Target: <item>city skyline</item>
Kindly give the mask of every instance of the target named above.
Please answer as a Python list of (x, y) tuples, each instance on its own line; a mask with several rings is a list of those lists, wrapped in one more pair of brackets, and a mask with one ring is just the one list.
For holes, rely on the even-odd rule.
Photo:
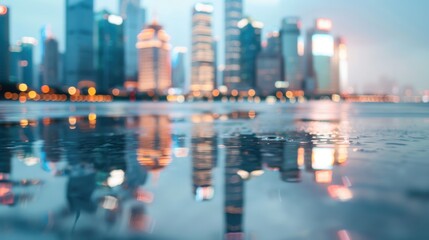
[[(425, 63), (429, 55), (429, 48), (424, 42), (429, 33), (424, 27), (422, 19), (429, 18), (424, 15), (424, 6), (429, 5), (429, 3), (419, 3), (419, 6), (402, 6), (399, 1), (381, 1), (374, 3), (366, 0), (355, 6), (335, 0), (331, 0), (335, 7), (331, 8), (324, 4), (311, 0), (302, 1), (298, 3), (294, 1), (289, 2), (272, 0), (264, 4), (260, 1), (246, 1), (244, 5), (244, 16), (250, 15), (264, 23), (264, 33), (279, 29), (281, 25), (281, 18), (288, 16), (298, 16), (302, 19), (305, 30), (312, 26), (315, 18), (320, 17), (328, 17), (334, 21), (333, 34), (341, 33), (345, 38), (349, 50), (350, 83), (359, 86), (358, 90), (365, 86), (373, 90), (375, 83), (392, 82), (396, 81), (400, 85), (414, 85), (417, 90), (424, 90), (429, 88), (429, 72), (425, 70)], [(59, 41), (60, 49), (64, 50), (65, 45), (64, 38), (65, 27), (64, 3), (45, 0), (36, 0), (30, 3), (19, 0), (5, 0), (0, 3), (11, 7), (11, 44), (16, 43), (21, 37), (28, 36), (37, 37), (41, 26), (50, 24)], [(192, 4), (199, 1), (186, 0), (179, 8), (167, 8), (169, 1), (157, 1), (147, 0), (142, 3), (148, 10), (149, 15), (148, 19), (151, 19), (155, 11), (161, 24), (163, 24), (172, 37), (172, 46), (190, 46), (190, 32), (191, 27), (184, 23), (190, 23)], [(223, 0), (212, 1), (215, 7), (214, 18), (215, 37), (220, 40), (218, 51), (221, 64), (224, 58), (224, 48), (222, 31), (223, 27)], [(95, 11), (106, 8), (117, 14), (117, 0), (97, 1)], [(413, 70), (402, 66), (408, 63), (413, 66)], [(59, 10), (52, 14), (43, 14), (47, 11), (51, 13), (51, 9)], [(172, 15), (172, 11), (178, 11), (173, 15), (177, 18), (166, 17)], [(26, 15), (32, 17), (30, 26), (29, 19)], [(350, 9), (354, 9), (351, 14), (347, 14)], [(382, 5), (384, 11), (378, 11)], [(32, 9), (31, 15), (27, 10)], [(399, 15), (401, 21), (396, 20)], [(270, 10), (270, 14), (265, 14)], [(181, 27), (177, 27), (180, 22)], [(190, 61), (186, 61), (189, 66)]]

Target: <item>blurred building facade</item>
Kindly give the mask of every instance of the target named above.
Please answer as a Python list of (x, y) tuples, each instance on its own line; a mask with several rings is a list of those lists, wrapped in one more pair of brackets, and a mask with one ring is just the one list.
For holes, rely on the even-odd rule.
[(240, 35), (240, 83), (236, 88), (239, 90), (247, 91), (247, 90), (255, 88), (256, 84), (256, 61), (257, 57), (261, 50), (261, 36), (262, 32), (263, 24), (260, 22), (255, 21), (250, 18), (243, 18), (238, 24)]
[(212, 14), (214, 9), (212, 4), (198, 3), (194, 5), (192, 17), (192, 65), (191, 88), (191, 92), (200, 92), (204, 95), (208, 94), (214, 89), (215, 81), (215, 62), (213, 44)]
[(37, 40), (33, 38), (29, 37), (24, 37), (19, 44), (21, 48), (20, 59), (20, 67), (22, 67), (22, 82), (26, 84), (30, 87), (34, 88), (38, 86), (37, 82), (35, 80), (35, 71), (34, 54), (34, 50), (37, 44)]
[(170, 53), (171, 47), (169, 43), (170, 38), (161, 25), (160, 25), (155, 21), (146, 27), (138, 36), (138, 41), (137, 46), (139, 54), (138, 62), (139, 66), (139, 70), (138, 89), (140, 92), (153, 93), (165, 95), (171, 87), (172, 83), (171, 78), (171, 68)]
[(138, 60), (138, 53), (136, 48), (137, 40), (137, 36), (144, 27), (146, 23), (146, 9), (141, 7), (141, 0), (120, 0), (120, 4), (119, 7), (120, 11), (120, 15), (124, 20), (125, 49), (125, 65), (126, 67), (125, 72), (127, 81), (137, 81), (138, 69), (137, 58)]
[(283, 60), (284, 58), (283, 68), (285, 73), (284, 76), (284, 81), (288, 84), (289, 89), (294, 90), (302, 90), (302, 82), (303, 76), (301, 62), (301, 57), (299, 53), (299, 39), (301, 32), (301, 20), (297, 17), (288, 17), (283, 19), (282, 23), (281, 32), (282, 50)]
[(0, 60), (0, 83), (5, 83), (9, 82), (10, 73), (9, 70), (10, 70), (9, 61), (10, 56), (9, 56), (10, 34), (10, 24), (9, 19), (10, 11), (8, 7), (1, 5), (0, 6)]
[(335, 48), (334, 55), (332, 60), (333, 62), (333, 75), (334, 89), (338, 90), (337, 94), (338, 93), (351, 93), (353, 92), (348, 82), (348, 60), (347, 47), (345, 39), (341, 37), (337, 37), (335, 40)]
[(186, 71), (185, 58), (187, 51), (188, 50), (184, 47), (175, 47), (173, 51), (172, 68), (172, 87), (177, 91), (181, 93), (186, 93)]
[(278, 32), (269, 33), (266, 44), (257, 58), (256, 69), (257, 72), (256, 77), (256, 88), (258, 95), (264, 96), (268, 96), (273, 94), (277, 91), (276, 83), (283, 81), (283, 58), (281, 52), (281, 44), (280, 37)]
[(49, 36), (44, 43), (44, 48), (42, 70), (42, 85), (46, 85), (56, 87), (61, 87), (61, 83), (59, 77), (59, 66), (60, 62), (59, 47), (58, 42), (53, 36)]
[(224, 84), (230, 89), (235, 88), (240, 81), (240, 31), (237, 24), (243, 17), (243, 0), (225, 0), (225, 68), (223, 74)]
[(94, 31), (94, 0), (66, 0), (66, 51), (65, 68), (66, 66), (65, 82), (67, 86), (78, 86), (79, 82), (86, 81), (94, 81), (94, 45), (93, 41)]
[(122, 88), (125, 80), (125, 62), (124, 29), (124, 22), (121, 16), (111, 14), (107, 11), (102, 11), (97, 14), (96, 20), (95, 39), (95, 51), (96, 55), (95, 59), (96, 79), (96, 86), (98, 90), (105, 93), (114, 88)]

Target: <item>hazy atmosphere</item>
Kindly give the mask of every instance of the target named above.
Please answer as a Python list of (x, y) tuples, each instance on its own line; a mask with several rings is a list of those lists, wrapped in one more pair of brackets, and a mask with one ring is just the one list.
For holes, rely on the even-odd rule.
[[(429, 18), (427, 11), (429, 7), (429, 1), (417, 1), (412, 4), (407, 4), (400, 0), (364, 0), (360, 1), (326, 0), (248, 0), (245, 4), (245, 14), (265, 24), (264, 31), (275, 31), (280, 27), (280, 20), (286, 16), (300, 16), (303, 20), (306, 29), (312, 25), (315, 18), (320, 17), (332, 18), (334, 24), (333, 33), (340, 34), (347, 40), (349, 55), (350, 83), (362, 91), (379, 87), (378, 81), (390, 82), (395, 81), (401, 86), (412, 85), (418, 92), (429, 89), (429, 70), (427, 66), (429, 59), (429, 29), (427, 25)], [(8, 5), (13, 13), (11, 21), (12, 44), (24, 36), (38, 37), (40, 27), (45, 24), (51, 24), (54, 34), (58, 37), (61, 50), (65, 49), (64, 30), (64, 12), (65, 8), (63, 0), (1, 0), (1, 4)], [(172, 46), (185, 46), (190, 47), (191, 32), (191, 9), (196, 0), (173, 1), (169, 0), (144, 0), (143, 4), (149, 12), (148, 22), (156, 15), (158, 20), (172, 37)], [(215, 10), (215, 34), (221, 41), (219, 48), (220, 58), (223, 62), (223, 0), (214, 0)], [(117, 0), (98, 0), (96, 5), (98, 10), (105, 8), (117, 12)]]

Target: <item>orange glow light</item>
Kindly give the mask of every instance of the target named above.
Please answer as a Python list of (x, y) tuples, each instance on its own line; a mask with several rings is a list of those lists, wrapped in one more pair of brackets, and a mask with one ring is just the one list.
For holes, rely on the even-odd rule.
[(254, 89), (250, 89), (248, 92), (248, 95), (252, 97), (254, 97), (256, 95), (256, 91)]
[(69, 95), (73, 95), (72, 96), (76, 94), (77, 93), (77, 89), (74, 87), (69, 87), (68, 90)]
[(41, 88), (42, 93), (45, 93), (46, 94), (50, 92), (50, 90), (49, 86), (45, 85), (44, 84)]
[(235, 96), (233, 97), (238, 96), (238, 90), (235, 89), (231, 91), (232, 96)]
[(120, 94), (120, 90), (116, 88), (112, 90), (112, 94), (115, 96), (118, 96)]
[(38, 94), (34, 91), (30, 91), (28, 94), (28, 96), (30, 99), (34, 99), (37, 95)]
[(333, 185), (328, 187), (328, 192), (331, 198), (337, 200), (344, 201), (348, 201), (352, 199), (353, 198), (353, 194), (351, 190), (348, 188), (343, 186), (337, 185)]
[(8, 11), (8, 8), (5, 6), (0, 6), (0, 15), (6, 15)]
[(96, 95), (96, 91), (97, 92), (95, 88), (94, 87), (90, 87), (88, 90), (88, 94), (91, 96), (92, 96)]
[(22, 92), (24, 92), (28, 90), (28, 86), (26, 84), (22, 83), (18, 85), (18, 89)]
[(97, 119), (97, 115), (94, 113), (90, 113), (88, 116), (89, 121), (95, 121)]

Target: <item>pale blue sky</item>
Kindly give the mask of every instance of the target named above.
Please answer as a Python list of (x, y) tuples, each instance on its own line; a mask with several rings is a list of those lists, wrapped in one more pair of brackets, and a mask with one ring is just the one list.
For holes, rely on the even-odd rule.
[[(334, 33), (343, 36), (347, 39), (349, 50), (350, 82), (360, 87), (368, 88), (382, 78), (392, 78), (402, 85), (407, 84), (414, 85), (418, 90), (429, 89), (429, 26), (429, 14), (427, 14), (429, 7), (429, 1), (423, 0), (406, 1), (402, 0), (361, 0), (357, 1), (347, 0), (246, 0), (245, 5), (245, 13), (260, 21), (265, 22), (265, 31), (278, 30), (281, 18), (293, 15), (299, 16), (303, 19), (305, 27), (309, 27), (317, 17), (328, 17), (334, 20)], [(38, 37), (38, 29), (44, 24), (50, 23), (55, 34), (59, 38), (61, 48), (64, 49), (64, 0), (0, 0), (0, 4), (5, 4), (11, 7), (12, 19), (12, 41), (15, 42), (23, 36), (33, 36)], [(144, 6), (148, 8), (150, 17), (156, 12), (159, 20), (172, 37), (172, 45), (177, 46), (190, 46), (190, 40), (191, 6), (199, 0), (142, 0)], [(215, 18), (215, 34), (222, 40), (223, 16), (223, 0), (205, 0), (213, 3), (216, 9)], [(116, 13), (117, 7), (117, 0), (96, 0), (97, 9), (107, 8)], [(223, 43), (219, 47), (223, 50)]]

